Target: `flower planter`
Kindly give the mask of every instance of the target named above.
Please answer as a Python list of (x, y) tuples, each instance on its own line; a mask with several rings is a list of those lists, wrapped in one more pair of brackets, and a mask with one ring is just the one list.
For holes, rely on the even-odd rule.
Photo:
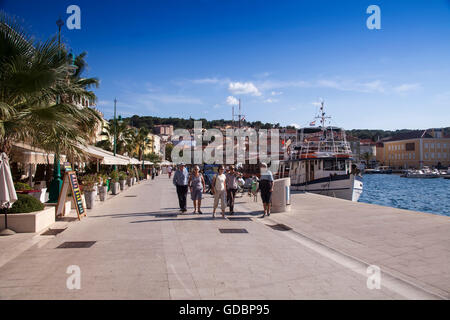
[(105, 201), (107, 197), (107, 186), (100, 186), (99, 189), (99, 193), (100, 201)]
[[(34, 233), (39, 232), (47, 228), (55, 222), (55, 206), (50, 206), (52, 207), (47, 207), (40, 211), (33, 212), (29, 213), (22, 213), (8, 214), (8, 228), (18, 233)], [(4, 229), (4, 214), (0, 214), (0, 229)]]
[(113, 182), (111, 186), (111, 190), (113, 195), (116, 195), (120, 193), (120, 186), (119, 182)]
[(130, 188), (132, 184), (132, 179), (131, 178), (127, 178), (127, 184)]
[(122, 192), (125, 188), (126, 180), (119, 180), (120, 188), (120, 189)]
[(94, 206), (96, 194), (97, 194), (95, 190), (93, 191), (85, 191), (86, 208), (88, 209), (92, 209)]

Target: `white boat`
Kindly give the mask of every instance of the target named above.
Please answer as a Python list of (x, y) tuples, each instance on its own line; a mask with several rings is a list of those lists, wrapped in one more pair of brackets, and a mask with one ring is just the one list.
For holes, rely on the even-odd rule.
[(312, 128), (302, 128), (301, 133), (300, 142), (290, 144), (284, 161), (281, 161), (278, 174), (279, 178), (290, 177), (291, 181), (291, 190), (296, 191), (302, 191), (340, 198), (353, 201), (358, 201), (363, 189), (362, 177), (359, 170), (353, 161), (350, 145), (346, 140), (345, 131), (341, 128), (325, 126), (325, 115), (322, 102), (321, 111), (321, 115), (318, 117), (321, 121), (321, 126)]
[(442, 177), (446, 179), (450, 179), (450, 168), (448, 168), (447, 171), (441, 171), (440, 173), (440, 177)]
[(426, 179), (433, 178), (437, 178), (441, 176), (439, 172), (439, 171), (429, 169), (426, 165), (423, 169), (417, 170), (407, 170), (403, 175), (402, 173), (401, 177), (408, 178), (422, 178)]

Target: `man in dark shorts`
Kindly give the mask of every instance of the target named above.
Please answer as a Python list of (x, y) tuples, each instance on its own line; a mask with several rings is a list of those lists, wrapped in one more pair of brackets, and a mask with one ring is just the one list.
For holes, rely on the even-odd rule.
[(263, 163), (260, 164), (261, 175), (259, 183), (259, 188), (261, 192), (261, 196), (263, 204), (264, 209), (264, 213), (261, 218), (265, 218), (266, 212), (269, 217), (270, 215), (271, 202), (271, 198), (273, 190), (273, 185), (274, 181), (272, 172), (267, 168), (267, 164)]
[(176, 187), (179, 202), (180, 210), (183, 213), (187, 211), (186, 206), (186, 198), (188, 190), (188, 179), (189, 177), (187, 169), (185, 167), (184, 163), (180, 163), (179, 165), (179, 169), (175, 172), (173, 179), (173, 183)]
[(227, 200), (230, 210), (230, 214), (234, 214), (234, 206), (235, 198), (238, 187), (238, 179), (239, 175), (235, 170), (234, 166), (232, 164), (229, 168), (229, 172), (226, 175), (226, 184)]

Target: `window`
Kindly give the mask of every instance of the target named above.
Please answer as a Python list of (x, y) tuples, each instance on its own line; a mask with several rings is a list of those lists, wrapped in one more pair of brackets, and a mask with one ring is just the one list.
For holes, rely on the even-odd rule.
[(425, 143), (425, 148), (428, 148), (428, 143)]
[(413, 159), (415, 159), (415, 153), (413, 153)]
[(425, 159), (428, 159), (428, 153), (425, 153)]
[(406, 146), (406, 151), (414, 151), (415, 149), (415, 143), (407, 143)]
[(435, 153), (431, 153), (431, 158), (434, 159), (435, 157)]
[(437, 148), (440, 148), (440, 143), (437, 143)]
[(337, 160), (331, 159), (329, 160), (324, 160), (323, 170), (328, 171), (345, 171), (345, 160)]
[(437, 156), (438, 159), (442, 158), (441, 157), (441, 153), (438, 153)]
[(431, 148), (434, 149), (434, 143), (431, 143)]
[(409, 158), (411, 161), (412, 157), (412, 154), (410, 152), (409, 154)]

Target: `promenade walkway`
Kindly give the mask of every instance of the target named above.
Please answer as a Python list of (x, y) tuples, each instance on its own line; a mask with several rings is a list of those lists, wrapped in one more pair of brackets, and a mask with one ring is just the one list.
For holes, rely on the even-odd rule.
[[(450, 233), (450, 218), (428, 215), (406, 219), (395, 209), (388, 208), (377, 217), (377, 206), (363, 205), (355, 207), (349, 202), (312, 195), (294, 195), (291, 212), (273, 215), (260, 220), (260, 198), (255, 205), (248, 196), (238, 198), (236, 209), (241, 220), (211, 219), (212, 197), (206, 194), (203, 203), (203, 215), (193, 214), (190, 205), (187, 214), (179, 214), (175, 189), (166, 175), (134, 186), (88, 213), (80, 222), (71, 222), (66, 230), (55, 237), (34, 244), (27, 250), (0, 265), (0, 299), (409, 299), (420, 298), (431, 299), (448, 298), (449, 286), (448, 270), (449, 258), (448, 240)], [(377, 264), (382, 270), (381, 289), (368, 289), (366, 271), (368, 264)], [(81, 269), (81, 289), (68, 290), (66, 283), (68, 278), (67, 269), (72, 264)], [(56, 248), (68, 241), (96, 241), (90, 248)], [(289, 226), (293, 230), (283, 231), (269, 227), (279, 223)], [(219, 229), (245, 229), (246, 233), (221, 233)], [(422, 264), (412, 262), (420, 254)], [(358, 210), (364, 215), (369, 212), (365, 219), (356, 215)]]

